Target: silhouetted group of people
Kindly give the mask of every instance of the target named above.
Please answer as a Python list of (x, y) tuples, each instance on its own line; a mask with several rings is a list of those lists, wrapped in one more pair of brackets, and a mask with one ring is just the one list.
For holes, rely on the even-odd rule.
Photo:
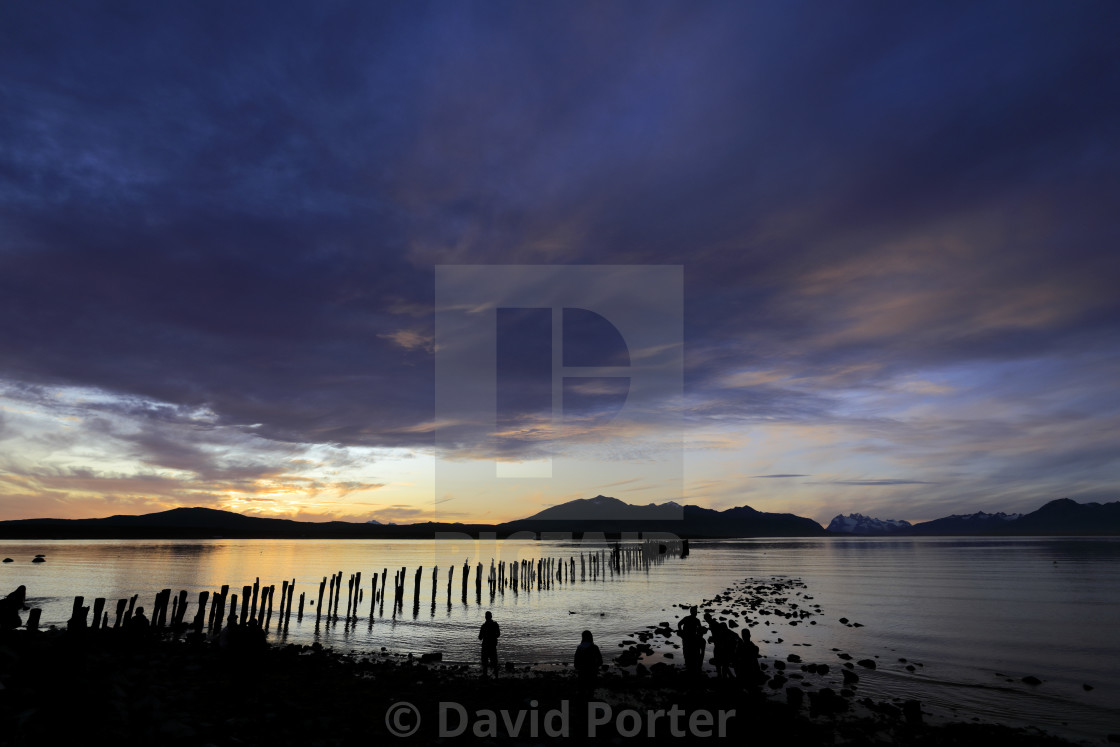
[(741, 635), (737, 635), (725, 624), (713, 618), (706, 612), (703, 623), (697, 616), (697, 607), (692, 606), (688, 615), (680, 620), (677, 627), (685, 660), (685, 670), (696, 677), (701, 673), (708, 641), (705, 635), (709, 632), (713, 650), (712, 662), (719, 678), (736, 678), (749, 685), (758, 683), (763, 677), (758, 661), (759, 648), (752, 642), (748, 627), (742, 628)]
[[(709, 633), (713, 649), (712, 662), (719, 678), (736, 679), (748, 686), (758, 685), (765, 678), (758, 663), (759, 648), (751, 639), (749, 629), (745, 626), (737, 636), (729, 626), (706, 613), (703, 622), (697, 617), (697, 607), (692, 606), (688, 615), (680, 620), (677, 627), (684, 655), (686, 672), (697, 677), (701, 673), (708, 641), (705, 636)], [(576, 649), (573, 662), (581, 690), (588, 694), (592, 691), (603, 664), (602, 652), (594, 642), (592, 632), (584, 629), (581, 642)], [(497, 653), (497, 641), (501, 634), (500, 629), (491, 612), (487, 611), (477, 639), (482, 642), (482, 675), (486, 677), (487, 669), (492, 668), (496, 677), (498, 672)]]

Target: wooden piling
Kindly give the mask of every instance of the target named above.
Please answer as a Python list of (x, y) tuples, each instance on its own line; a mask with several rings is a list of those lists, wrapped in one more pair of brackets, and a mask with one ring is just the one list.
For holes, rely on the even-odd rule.
[(266, 621), (264, 628), (267, 632), (269, 628), (273, 609), (273, 603), (275, 588), (274, 584), (268, 587), (268, 605)]
[(324, 577), (319, 587), (317, 607), (316, 608), (316, 626), (319, 624), (322, 611), (322, 605), (324, 592), (328, 578)]
[(383, 567), (383, 571), (381, 577), (381, 589), (379, 603), (379, 615), (383, 617), (386, 585), (387, 577), (387, 569)]
[(251, 586), (245, 585), (242, 589), (242, 598), (241, 607), (240, 622), (243, 626), (248, 623), (250, 618), (249, 611), (249, 606), (251, 594)]
[(215, 634), (221, 633), (225, 620), (225, 612), (227, 601), (229, 594), (229, 585), (223, 585), (220, 590), (218, 597), (215, 601), (217, 608), (214, 630)]
[(288, 592), (288, 582), (285, 578), (282, 583), (282, 593), (280, 607), (280, 611), (281, 621), (278, 627), (282, 626), (283, 614), (284, 609), (287, 598)]
[(207, 604), (209, 596), (209, 591), (203, 591), (199, 593), (198, 602), (198, 608), (193, 625), (195, 633), (201, 633), (202, 627), (204, 623), (205, 619)]
[(178, 614), (177, 619), (174, 620), (175, 625), (181, 627), (186, 614), (188, 593), (186, 590), (181, 590), (179, 594)]
[[(289, 626), (290, 622), (291, 611), (295, 585), (295, 578), (293, 578), (289, 585), (288, 598), (284, 618), (284, 623), (285, 629)], [(301, 609), (302, 607), (302, 593), (301, 595)]]
[(118, 599), (116, 607), (116, 616), (114, 625), (114, 629), (118, 629), (121, 627), (127, 600), (123, 599)]
[(87, 628), (86, 619), (90, 607), (83, 607), (84, 600), (84, 596), (76, 596), (73, 603), (72, 614), (67, 624), (68, 630), (82, 630)]
[(100, 628), (101, 618), (105, 603), (105, 598), (95, 598), (93, 610), (92, 629), (96, 630)]
[(29, 613), (26, 628), (30, 632), (34, 632), (38, 631), (42, 610), (39, 608), (32, 608)]

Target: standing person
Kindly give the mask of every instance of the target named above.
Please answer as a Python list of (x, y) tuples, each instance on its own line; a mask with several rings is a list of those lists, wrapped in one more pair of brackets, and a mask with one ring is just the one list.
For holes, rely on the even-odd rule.
[(759, 650), (758, 646), (752, 642), (749, 629), (744, 626), (741, 631), (741, 640), (736, 649), (733, 660), (736, 678), (740, 680), (743, 686), (749, 688), (757, 687), (765, 678), (761, 671), (758, 660)]
[(23, 624), (19, 612), (30, 609), (26, 604), (26, 589), (25, 585), (20, 586), (0, 602), (0, 631), (18, 628)]
[(713, 645), (713, 660), (716, 667), (717, 677), (721, 679), (730, 678), (733, 655), (739, 641), (739, 636), (735, 635), (724, 623), (713, 619), (708, 620), (711, 633), (711, 641)]
[(696, 673), (701, 670), (704, 650), (703, 627), (697, 616), (697, 607), (693, 606), (690, 610), (690, 614), (679, 621), (677, 627), (685, 660), (686, 671), (690, 673)]
[(584, 630), (582, 634), (582, 640), (576, 650), (574, 658), (574, 665), (577, 672), (580, 689), (589, 695), (593, 690), (598, 673), (603, 661), (599, 647), (593, 643), (592, 633), (588, 630)]
[(486, 675), (488, 665), (492, 665), (495, 678), (498, 674), (497, 651), (496, 653), (497, 640), (500, 636), (500, 630), (498, 624), (493, 620), (491, 611), (486, 611), (485, 616), (486, 620), (481, 627), (478, 638), (482, 641), (482, 676)]

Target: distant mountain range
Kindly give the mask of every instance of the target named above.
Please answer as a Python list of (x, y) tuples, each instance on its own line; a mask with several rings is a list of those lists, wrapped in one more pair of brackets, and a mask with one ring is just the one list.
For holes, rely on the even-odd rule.
[(865, 536), (889, 534), (898, 532), (899, 530), (911, 527), (909, 522), (902, 520), (884, 520), (865, 516), (859, 513), (853, 513), (846, 516), (838, 515), (832, 519), (827, 528), (827, 532), (834, 533), (852, 534)]
[(458, 533), (476, 536), (489, 531), (503, 538), (519, 533), (541, 536), (554, 533), (568, 533), (579, 536), (594, 532), (614, 538), (624, 533), (661, 533), (690, 538), (770, 537), (814, 537), (834, 535), (924, 536), (930, 535), (1120, 535), (1120, 502), (1079, 504), (1069, 499), (1058, 499), (1029, 514), (980, 513), (952, 516), (913, 525), (901, 520), (882, 520), (855, 514), (834, 517), (827, 530), (813, 520), (791, 514), (761, 512), (747, 506), (718, 510), (674, 503), (632, 505), (611, 497), (597, 496), (551, 507), (524, 519), (494, 525), (430, 522), (404, 525), (334, 521), (322, 523), (247, 516), (209, 508), (180, 508), (138, 516), (122, 515), (93, 519), (37, 519), (0, 521), (0, 538), (323, 538), (395, 539), (432, 538), (441, 533)]
[(857, 514), (839, 515), (830, 522), (828, 529), (829, 533), (868, 536), (977, 536), (982, 535), (1005, 536), (1043, 535), (1076, 536), (1111, 536), (1120, 535), (1120, 501), (1102, 504), (1093, 502), (1082, 504), (1067, 498), (1055, 500), (1028, 514), (979, 512), (965, 515), (954, 515), (912, 525), (905, 521), (876, 519)]

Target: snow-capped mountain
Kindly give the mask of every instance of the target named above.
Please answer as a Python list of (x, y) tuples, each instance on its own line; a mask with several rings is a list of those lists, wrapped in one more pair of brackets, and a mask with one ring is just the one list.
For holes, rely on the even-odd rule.
[(957, 514), (918, 524), (914, 526), (914, 534), (963, 534), (984, 533), (998, 531), (1007, 523), (1020, 519), (1024, 515), (1019, 513), (1006, 513), (1002, 512), (990, 513), (981, 511), (970, 514), (964, 515)]
[(832, 519), (827, 528), (829, 532), (843, 533), (859, 535), (877, 535), (892, 534), (911, 527), (909, 522), (902, 520), (886, 520), (870, 517), (857, 513), (853, 513), (846, 516), (838, 515)]

